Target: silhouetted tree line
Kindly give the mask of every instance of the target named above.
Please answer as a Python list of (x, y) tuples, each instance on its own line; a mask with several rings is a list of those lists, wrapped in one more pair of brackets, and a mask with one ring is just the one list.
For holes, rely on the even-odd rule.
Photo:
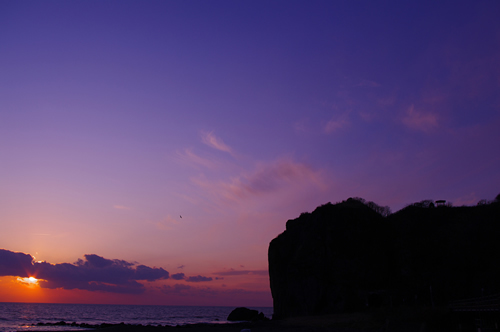
[(391, 210), (389, 206), (383, 206), (385, 207), (380, 206), (375, 203), (371, 201), (365, 202), (367, 201), (362, 198), (358, 197), (354, 197), (353, 200), (356, 200), (364, 204), (376, 212), (384, 217), (386, 217), (390, 215), (391, 214)]

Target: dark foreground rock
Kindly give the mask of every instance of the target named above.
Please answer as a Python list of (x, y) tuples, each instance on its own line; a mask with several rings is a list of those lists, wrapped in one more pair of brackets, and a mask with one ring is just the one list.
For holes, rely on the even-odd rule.
[(262, 321), (267, 319), (261, 311), (260, 313), (256, 310), (254, 310), (243, 307), (238, 307), (233, 310), (229, 315), (227, 319), (229, 321)]
[(351, 198), (338, 204), (327, 204), (286, 223), (286, 230), (271, 241), (268, 253), (270, 282), (274, 305), (274, 318), (361, 311), (376, 307), (423, 306), (431, 307), (446, 306), (453, 300), (491, 295), (500, 292), (500, 271), (496, 263), (500, 260), (500, 194), (493, 202), (471, 207), (436, 206), (431, 200), (413, 204), (393, 214), (373, 203)]

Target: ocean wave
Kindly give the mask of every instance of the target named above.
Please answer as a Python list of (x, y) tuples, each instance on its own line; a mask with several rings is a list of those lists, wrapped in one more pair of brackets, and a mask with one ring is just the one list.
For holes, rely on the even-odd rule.
[[(183, 306), (151, 306), (129, 305), (99, 305), (77, 304), (44, 304), (22, 303), (0, 303), (0, 332), (13, 331), (26, 331), (61, 330), (65, 327), (70, 330), (74, 329), (71, 325), (59, 326), (55, 325), (49, 326), (36, 326), (39, 322), (52, 324), (63, 321), (70, 325), (73, 321), (77, 325), (86, 324), (92, 325), (111, 324), (131, 324), (135, 325), (172, 326), (202, 323), (226, 323), (228, 315), (235, 308), (231, 307), (205, 307)], [(272, 308), (258, 308), (259, 311), (263, 311), (266, 316), (270, 317), (272, 313)]]

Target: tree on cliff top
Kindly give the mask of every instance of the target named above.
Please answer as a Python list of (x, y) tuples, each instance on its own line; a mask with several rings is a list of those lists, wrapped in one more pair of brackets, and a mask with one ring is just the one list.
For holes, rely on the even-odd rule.
[(347, 200), (351, 199), (362, 203), (384, 217), (386, 217), (390, 215), (391, 214), (391, 210), (389, 206), (380, 206), (375, 203), (372, 201), (365, 202), (367, 201), (362, 198), (358, 197), (353, 197), (355, 198), (350, 198)]

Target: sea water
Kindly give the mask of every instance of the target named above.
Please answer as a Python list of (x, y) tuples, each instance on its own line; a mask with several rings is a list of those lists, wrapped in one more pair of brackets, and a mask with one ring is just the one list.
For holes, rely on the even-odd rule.
[[(203, 306), (168, 306), (146, 305), (103, 305), (81, 304), (51, 304), (29, 303), (0, 303), (0, 332), (23, 331), (31, 331), (82, 330), (82, 327), (60, 326), (36, 326), (37, 323), (55, 323), (63, 321), (69, 324), (73, 322), (80, 324), (84, 323), (93, 325), (105, 323), (116, 324), (123, 323), (127, 324), (158, 325), (167, 325), (172, 326), (199, 323), (227, 323), (227, 317), (234, 307)], [(263, 312), (266, 317), (271, 318), (274, 309), (270, 307), (248, 307)]]

